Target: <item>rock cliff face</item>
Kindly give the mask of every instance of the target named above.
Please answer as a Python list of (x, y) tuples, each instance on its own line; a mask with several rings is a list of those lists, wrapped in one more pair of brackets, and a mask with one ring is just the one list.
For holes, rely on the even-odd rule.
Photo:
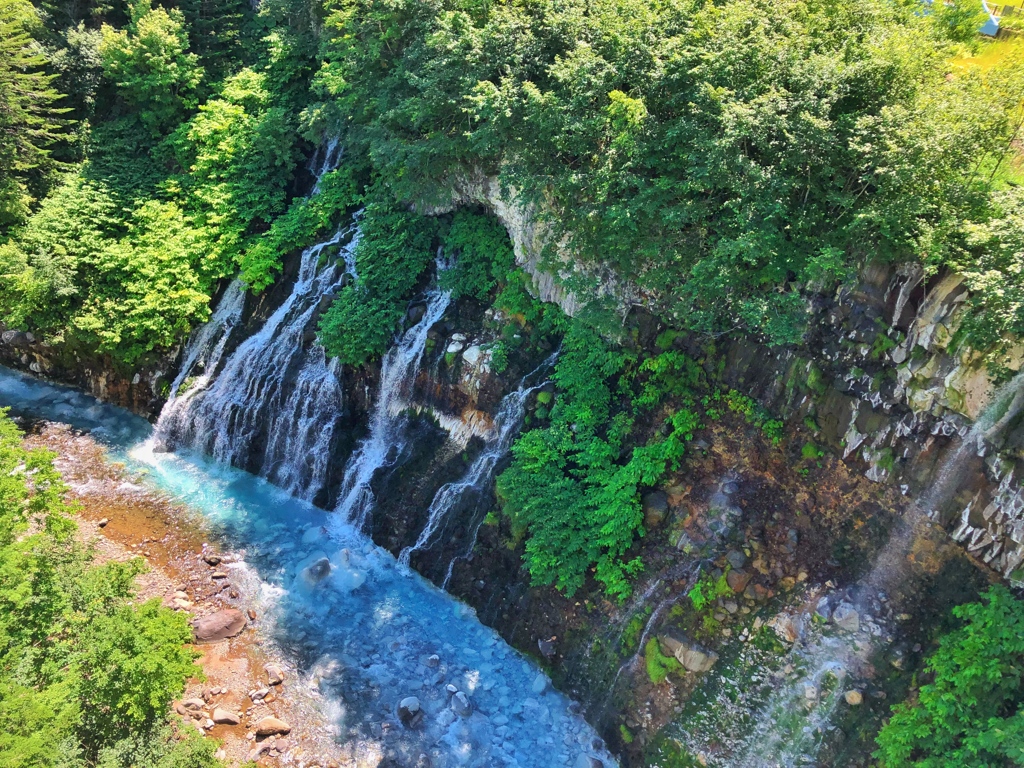
[(719, 350), (720, 360), (708, 359), (708, 367), (718, 365), (723, 382), (755, 396), (771, 410), (804, 429), (875, 481), (895, 483), (928, 513), (941, 521), (971, 554), (1013, 582), (1024, 578), (1018, 569), (1024, 559), (1024, 497), (1017, 479), (1024, 468), (1024, 376), (1018, 375), (1005, 385), (996, 385), (975, 353), (953, 349), (950, 342), (963, 315), (966, 293), (961, 276), (948, 274), (924, 280), (918, 270), (871, 264), (862, 271), (857, 287), (839, 290), (834, 296), (815, 296), (811, 338), (801, 348), (772, 350), (745, 339), (734, 340)]
[[(810, 439), (824, 444), (875, 482), (893, 482), (941, 521), (971, 554), (1013, 582), (1024, 582), (1024, 496), (1018, 479), (1024, 470), (1024, 343), (1011, 358), (1012, 382), (996, 384), (975, 352), (953, 347), (953, 336), (964, 315), (968, 292), (961, 275), (946, 273), (926, 278), (919, 264), (891, 265), (869, 263), (862, 269), (856, 286), (843, 286), (834, 293), (808, 292), (812, 331), (803, 345), (772, 349), (751, 338), (740, 338), (715, 346), (691, 338), (686, 347), (702, 358), (709, 373), (724, 384), (751, 395)], [(563, 242), (558, 244), (538, 204), (516, 202), (514, 190), (503, 190), (497, 180), (479, 175), (453, 183), (450, 207), (474, 203), (489, 208), (505, 225), (514, 244), (518, 264), (532, 276), (538, 297), (558, 304), (571, 316), (586, 302), (563, 286), (581, 276), (600, 295), (613, 296), (623, 312), (652, 303), (638, 289), (579, 265)], [(551, 260), (560, 265), (557, 276), (544, 268)], [(555, 259), (541, 260), (546, 249), (555, 253)]]
[(166, 382), (165, 371), (173, 365), (173, 356), (130, 373), (120, 372), (109, 357), (81, 354), (64, 346), (47, 344), (30, 333), (7, 327), (0, 322), (0, 364), (78, 387), (103, 400), (120, 406), (147, 417), (155, 417), (165, 398), (162, 389)]
[[(503, 189), (497, 179), (480, 174), (474, 174), (456, 180), (450, 187), (450, 203), (423, 209), (427, 214), (440, 214), (465, 205), (480, 205), (490, 210), (505, 226), (513, 243), (517, 264), (532, 278), (536, 296), (543, 301), (558, 304), (567, 315), (574, 316), (593, 296), (581, 297), (565, 285), (575, 277), (584, 277), (584, 285), (598, 296), (610, 296), (623, 314), (632, 306), (641, 303), (642, 295), (635, 287), (619, 281), (609, 269), (598, 270), (575, 259), (564, 241), (558, 242), (542, 208), (537, 203), (518, 201), (515, 189)], [(560, 265), (554, 274), (547, 266), (548, 262)]]

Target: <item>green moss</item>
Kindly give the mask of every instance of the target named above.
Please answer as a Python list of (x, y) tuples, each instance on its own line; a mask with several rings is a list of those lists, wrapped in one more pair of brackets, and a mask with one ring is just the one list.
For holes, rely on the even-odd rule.
[(826, 454), (819, 447), (812, 442), (806, 442), (801, 451), (802, 458), (806, 460), (815, 460), (824, 456)]
[(551, 403), (553, 399), (553, 393), (546, 391), (540, 391), (536, 396), (536, 402), (543, 405), (547, 405)]
[(680, 662), (674, 657), (665, 655), (661, 650), (659, 642), (656, 638), (651, 638), (647, 643), (644, 649), (645, 663), (648, 676), (652, 683), (659, 684), (665, 681), (669, 674), (680, 672), (683, 668)]
[(621, 724), (619, 729), (622, 740), (625, 744), (632, 744), (634, 740), (634, 736), (625, 724)]
[(667, 329), (657, 336), (655, 343), (658, 348), (663, 351), (668, 350), (673, 344), (676, 339), (680, 334), (676, 331), (671, 329)]
[(879, 333), (875, 338), (869, 354), (870, 358), (877, 361), (882, 360), (887, 354), (891, 350), (897, 346), (896, 342), (884, 333)]
[(809, 388), (815, 393), (820, 395), (825, 393), (828, 387), (823, 374), (819, 367), (812, 363), (808, 368), (806, 380)]

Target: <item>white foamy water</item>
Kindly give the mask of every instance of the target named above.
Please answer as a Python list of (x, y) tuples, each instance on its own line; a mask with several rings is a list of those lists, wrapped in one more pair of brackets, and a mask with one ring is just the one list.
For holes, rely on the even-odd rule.
[(374, 502), (370, 483), (378, 471), (394, 462), (404, 446), (407, 418), (404, 412), (410, 405), (410, 397), (418, 368), (424, 352), (430, 328), (440, 320), (450, 303), (450, 293), (435, 288), (428, 293), (426, 309), (422, 318), (404, 333), (386, 354), (382, 362), (377, 398), (370, 415), (370, 433), (356, 448), (346, 466), (337, 504), (335, 508), (340, 525), (364, 529)]

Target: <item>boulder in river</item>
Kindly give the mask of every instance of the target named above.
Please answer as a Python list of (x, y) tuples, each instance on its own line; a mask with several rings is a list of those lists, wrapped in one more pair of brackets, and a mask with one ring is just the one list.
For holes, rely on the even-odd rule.
[(217, 642), (238, 635), (245, 627), (247, 623), (245, 615), (237, 609), (227, 608), (197, 619), (193, 623), (193, 632), (196, 642), (201, 643)]
[(423, 713), (419, 699), (414, 696), (409, 696), (402, 699), (399, 704), (397, 713), (401, 723), (407, 727), (411, 728), (416, 726), (423, 720)]
[(454, 712), (461, 717), (466, 718), (472, 714), (472, 704), (469, 698), (465, 692), (459, 691), (452, 696), (451, 708)]
[(305, 568), (302, 572), (302, 578), (310, 587), (314, 586), (330, 575), (332, 568), (330, 560), (324, 555)]

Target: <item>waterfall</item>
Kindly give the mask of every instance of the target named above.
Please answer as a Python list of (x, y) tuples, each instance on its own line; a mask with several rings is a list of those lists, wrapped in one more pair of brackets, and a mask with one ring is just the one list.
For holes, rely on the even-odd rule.
[(962, 438), (958, 446), (947, 454), (936, 471), (934, 479), (926, 493), (918, 501), (918, 506), (933, 517), (937, 515), (940, 507), (956, 493), (968, 460), (973, 455), (983, 455), (986, 441), (994, 441), (1017, 415), (1024, 409), (1024, 369), (1010, 381), (1000, 388), (969, 430)]
[[(403, 433), (406, 420), (404, 412), (409, 406), (409, 398), (417, 369), (425, 349), (429, 330), (443, 315), (450, 303), (450, 293), (433, 287), (427, 295), (427, 306), (423, 317), (403, 334), (385, 356), (382, 363), (378, 395), (369, 420), (370, 431), (368, 436), (361, 442), (347, 462), (336, 509), (343, 523), (363, 531), (374, 500), (370, 483), (377, 471), (393, 462), (404, 446)], [(438, 269), (444, 268), (439, 260)]]
[[(291, 293), (255, 333), (244, 340), (227, 359), (218, 375), (192, 396), (174, 404), (173, 418), (161, 419), (158, 437), (173, 447), (188, 447), (207, 453), (219, 461), (256, 469), (258, 473), (295, 495), (308, 500), (314, 498), (326, 482), (328, 450), (344, 401), (337, 363), (327, 360), (324, 350), (315, 342), (306, 348), (303, 339), (324, 297), (340, 286), (345, 271), (333, 260), (321, 264), (329, 249), (341, 246), (347, 260), (359, 240), (357, 228), (340, 228), (330, 239), (307, 248), (302, 254), (298, 274)], [(207, 336), (206, 327), (196, 336), (197, 341)]]
[[(186, 345), (179, 371), (171, 386), (169, 397), (159, 416), (156, 428), (157, 435), (165, 435), (180, 427), (188, 401), (207, 387), (215, 372), (232, 331), (240, 321), (245, 299), (245, 289), (241, 280), (235, 279), (227, 287), (209, 321), (194, 332)], [(198, 365), (203, 373), (192, 378), (189, 388), (182, 392), (182, 385), (191, 377)]]
[[(413, 553), (424, 550), (431, 545), (439, 528), (446, 520), (449, 514), (468, 493), (480, 494), (488, 487), (497, 464), (508, 451), (511, 443), (518, 431), (522, 422), (528, 397), (543, 384), (527, 388), (522, 381), (518, 388), (504, 397), (495, 416), (491, 439), (460, 480), (447, 483), (435, 494), (427, 513), (427, 521), (414, 544), (402, 550), (398, 559), (401, 564), (408, 567)], [(445, 588), (451, 574), (451, 569), (456, 557), (449, 566), (445, 583)], [(476, 543), (474, 534), (470, 547)]]

